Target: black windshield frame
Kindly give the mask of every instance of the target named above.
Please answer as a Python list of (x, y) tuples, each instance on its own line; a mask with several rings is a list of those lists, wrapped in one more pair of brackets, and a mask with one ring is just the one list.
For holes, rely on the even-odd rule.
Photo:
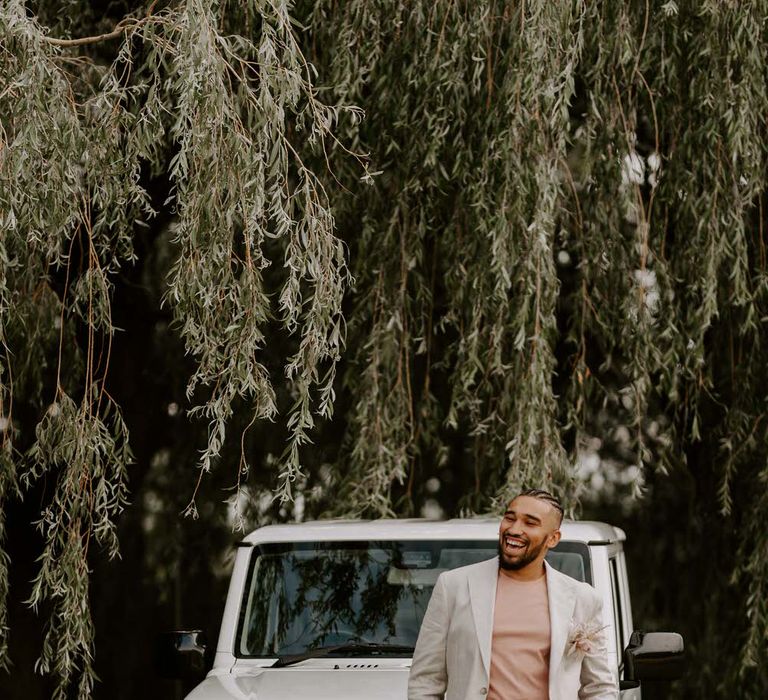
[[(275, 659), (279, 654), (247, 654), (242, 651), (243, 630), (255, 566), (261, 556), (285, 554), (295, 551), (354, 550), (388, 549), (401, 552), (432, 550), (439, 551), (451, 546), (465, 550), (496, 550), (497, 540), (434, 539), (428, 540), (414, 540), (387, 538), (368, 540), (322, 540), (261, 543), (253, 545), (249, 560), (245, 586), (241, 597), (235, 641), (235, 657), (243, 659)], [(592, 583), (592, 568), (589, 548), (584, 542), (562, 541), (551, 551), (580, 554), (584, 565), (584, 576), (587, 583)], [(410, 654), (392, 653), (390, 658), (410, 658)], [(412, 568), (405, 564), (401, 561), (403, 568)]]

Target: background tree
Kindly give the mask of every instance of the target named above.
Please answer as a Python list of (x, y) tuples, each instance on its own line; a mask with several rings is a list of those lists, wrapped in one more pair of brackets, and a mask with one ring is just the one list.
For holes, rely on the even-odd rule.
[(766, 649), (768, 374), (761, 352), (766, 339), (766, 20), (768, 2), (408, 1), (173, 0), (148, 4), (6, 0), (0, 11), (0, 430), (0, 658), (10, 671), (0, 682), (10, 697), (133, 697), (168, 692), (146, 675), (144, 646), (156, 626), (198, 622), (214, 633), (221, 607), (231, 527), (334, 513), (362, 515), (487, 512), (523, 485), (551, 487), (583, 514), (607, 519), (628, 528), (640, 626), (682, 630), (694, 661), (676, 697), (762, 697), (768, 689)]

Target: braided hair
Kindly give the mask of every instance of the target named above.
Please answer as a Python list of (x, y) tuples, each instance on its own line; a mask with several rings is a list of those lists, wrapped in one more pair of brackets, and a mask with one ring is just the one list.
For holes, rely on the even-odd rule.
[(527, 489), (520, 492), (517, 497), (524, 496), (532, 497), (548, 503), (558, 511), (560, 524), (561, 523), (564, 515), (564, 509), (558, 498), (546, 490), (540, 489)]

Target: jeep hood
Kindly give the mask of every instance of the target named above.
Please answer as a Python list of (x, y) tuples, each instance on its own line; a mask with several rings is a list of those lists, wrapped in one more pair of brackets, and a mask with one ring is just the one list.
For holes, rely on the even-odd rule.
[(211, 674), (187, 696), (185, 700), (361, 700), (403, 700), (407, 694), (408, 667), (392, 668), (370, 668), (363, 662), (356, 668), (349, 668), (345, 660), (343, 668), (324, 667), (320, 668), (295, 667), (274, 669), (266, 668), (235, 668), (231, 672)]

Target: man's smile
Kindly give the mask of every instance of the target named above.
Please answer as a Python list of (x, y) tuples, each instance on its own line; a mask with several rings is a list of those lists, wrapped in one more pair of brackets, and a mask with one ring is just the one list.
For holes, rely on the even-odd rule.
[(505, 535), (503, 539), (504, 539), (504, 549), (509, 552), (515, 553), (516, 552), (520, 552), (525, 549), (527, 545), (527, 541), (521, 538), (510, 536)]

